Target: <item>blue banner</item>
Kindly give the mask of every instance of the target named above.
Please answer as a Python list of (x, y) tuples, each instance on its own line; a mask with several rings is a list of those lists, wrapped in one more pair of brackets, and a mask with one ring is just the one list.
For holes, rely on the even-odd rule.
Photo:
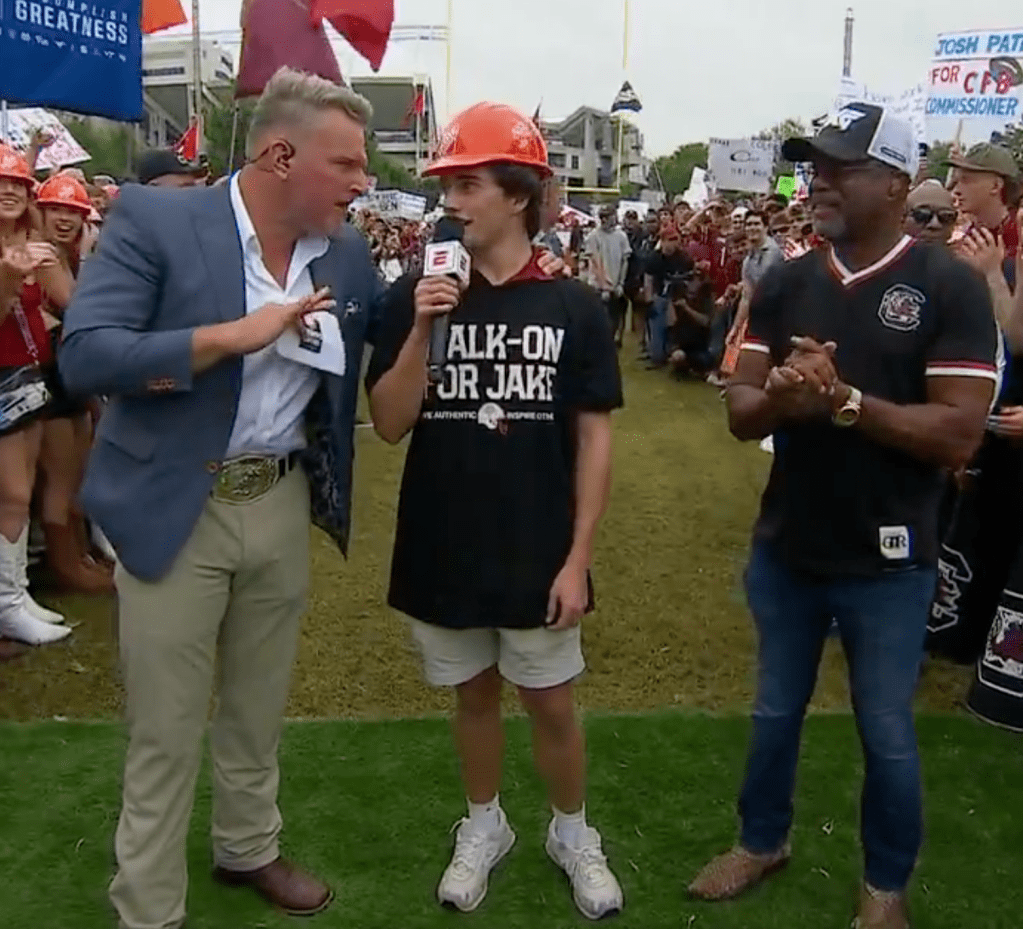
[(0, 98), (19, 104), (42, 106), (125, 121), (140, 121), (144, 115), (141, 67), (140, 1), (131, 0), (0, 0)]

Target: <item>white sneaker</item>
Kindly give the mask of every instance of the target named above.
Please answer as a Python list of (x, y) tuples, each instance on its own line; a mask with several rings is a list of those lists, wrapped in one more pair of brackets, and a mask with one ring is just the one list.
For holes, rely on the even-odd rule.
[(583, 846), (578, 849), (571, 848), (557, 836), (554, 820), (550, 823), (546, 845), (546, 850), (551, 859), (564, 870), (572, 886), (574, 903), (583, 915), (593, 921), (619, 913), (624, 905), (623, 893), (620, 884), (610, 869), (602, 851), (601, 838), (596, 829), (587, 826)]
[(443, 874), (437, 892), (440, 904), (453, 906), (463, 912), (471, 912), (478, 907), (486, 895), (490, 872), (511, 849), (516, 839), (503, 810), (498, 810), (500, 821), (497, 829), (489, 833), (473, 830), (467, 817), (456, 823), (457, 830), (454, 853), (451, 862)]

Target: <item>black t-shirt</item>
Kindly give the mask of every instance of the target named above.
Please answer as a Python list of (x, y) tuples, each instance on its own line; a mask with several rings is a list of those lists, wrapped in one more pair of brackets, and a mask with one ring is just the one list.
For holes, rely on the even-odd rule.
[[(622, 405), (620, 373), (607, 311), (594, 291), (577, 281), (542, 279), (537, 272), (496, 287), (476, 272), (451, 318), (444, 381), (426, 402), (411, 437), (402, 483), (388, 603), (418, 620), (452, 628), (534, 628), (543, 626), (550, 589), (571, 548), (574, 526), (575, 468), (575, 415), (581, 411), (608, 412)], [(393, 286), (386, 299), (380, 330), (366, 380), (369, 391), (394, 363), (412, 327), (415, 279), (405, 278)]]
[[(882, 262), (852, 275), (829, 250), (817, 250), (798, 259), (772, 267), (763, 278), (752, 300), (746, 349), (768, 352), (774, 365), (784, 364), (792, 335), (837, 342), (836, 365), (840, 378), (865, 394), (902, 405), (926, 403), (928, 376), (979, 376), (995, 381), (995, 328), (991, 298), (983, 278), (944, 249), (904, 239)], [(943, 486), (942, 469), (872, 440), (858, 427), (841, 428), (825, 420), (787, 424), (774, 434), (774, 461), (754, 535), (773, 544), (778, 555), (794, 567), (821, 574), (862, 575), (937, 563), (938, 505)]]
[(684, 275), (694, 270), (695, 264), (688, 252), (680, 248), (669, 256), (659, 250), (653, 253), (644, 272), (653, 278), (653, 290), (654, 296), (668, 296), (667, 289), (672, 275)]

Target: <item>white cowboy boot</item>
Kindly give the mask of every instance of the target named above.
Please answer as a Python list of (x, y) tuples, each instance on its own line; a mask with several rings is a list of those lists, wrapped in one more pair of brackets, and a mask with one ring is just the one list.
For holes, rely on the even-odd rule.
[(0, 636), (31, 645), (40, 645), (61, 640), (72, 633), (70, 628), (45, 622), (35, 617), (27, 609), (25, 592), (22, 587), (18, 570), (19, 562), (19, 543), (12, 543), (0, 533)]
[(29, 590), (27, 573), (28, 561), (29, 526), (25, 526), (16, 544), (17, 548), (16, 578), (24, 593), (26, 611), (37, 619), (50, 624), (62, 624), (65, 620), (64, 616), (43, 606), (34, 600)]

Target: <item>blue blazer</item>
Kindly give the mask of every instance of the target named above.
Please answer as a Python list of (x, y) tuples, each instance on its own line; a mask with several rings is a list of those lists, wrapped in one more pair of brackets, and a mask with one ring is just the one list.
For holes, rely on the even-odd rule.
[[(191, 341), (194, 328), (238, 319), (245, 314), (244, 258), (227, 187), (174, 190), (129, 185), (123, 188), (103, 230), (96, 253), (85, 262), (76, 293), (64, 316), (64, 340), (59, 355), (60, 372), (69, 391), (77, 396), (108, 396), (81, 492), (83, 508), (108, 536), (125, 568), (139, 579), (154, 581), (166, 574), (191, 534), (211, 492), (234, 426), (242, 383), (243, 359), (229, 359), (198, 375), (192, 375)], [(354, 422), (364, 342), (373, 340), (381, 288), (366, 243), (358, 231), (346, 225), (331, 239), (328, 253), (310, 265), (314, 286), (332, 288), (347, 354), (344, 378), (325, 373), (307, 412), (308, 447), (302, 461), (311, 481), (313, 521), (328, 532), (346, 554), (350, 525)]]

